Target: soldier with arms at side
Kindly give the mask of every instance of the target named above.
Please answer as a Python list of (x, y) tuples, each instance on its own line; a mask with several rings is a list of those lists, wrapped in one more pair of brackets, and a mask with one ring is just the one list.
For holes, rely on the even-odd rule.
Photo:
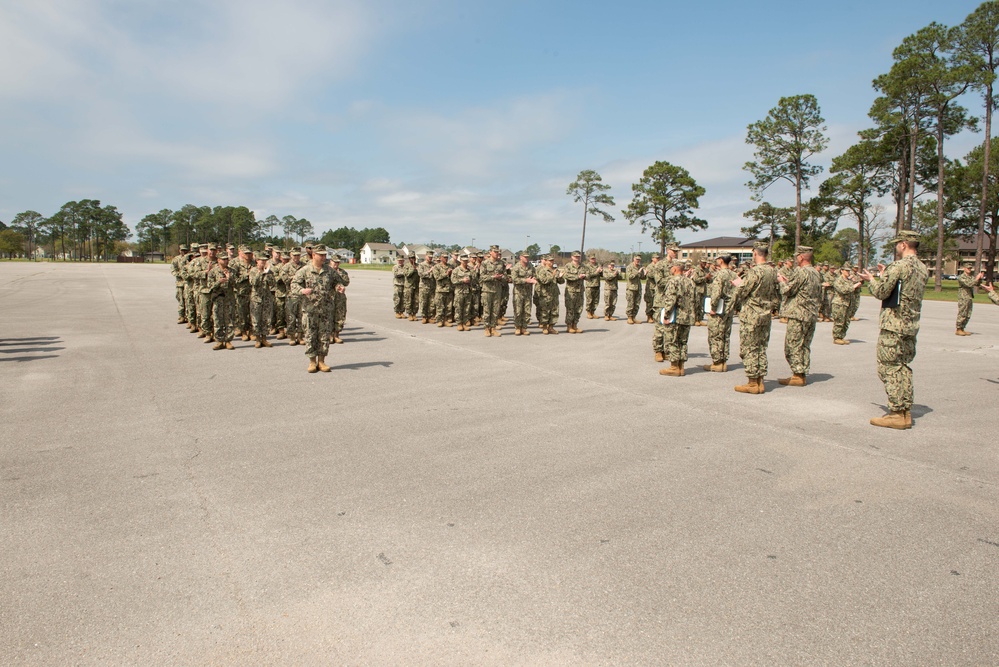
[(971, 336), (965, 329), (972, 313), (975, 288), (980, 285), (984, 277), (984, 272), (979, 273), (977, 277), (972, 275), (973, 269), (969, 263), (963, 267), (962, 271), (958, 276), (958, 310), (956, 326), (956, 336)]
[(783, 317), (788, 322), (785, 337), (785, 357), (792, 371), (792, 377), (779, 379), (779, 384), (787, 386), (805, 386), (810, 368), (810, 350), (821, 305), (823, 280), (816, 269), (812, 266), (813, 248), (806, 246), (800, 246), (795, 250), (794, 266), (788, 275), (778, 275), (779, 289), (783, 298)]
[(768, 369), (767, 349), (771, 333), (772, 311), (778, 305), (777, 271), (766, 263), (770, 248), (767, 242), (756, 241), (753, 247), (753, 265), (746, 270), (744, 278), (737, 277), (732, 283), (737, 289), (735, 299), (740, 305), (740, 356), (743, 361), (748, 383), (734, 387), (736, 392), (751, 394), (763, 394), (765, 390), (763, 381)]

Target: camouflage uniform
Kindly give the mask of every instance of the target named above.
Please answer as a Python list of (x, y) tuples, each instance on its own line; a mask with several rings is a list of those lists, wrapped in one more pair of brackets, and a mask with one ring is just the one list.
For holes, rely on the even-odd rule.
[(762, 378), (766, 376), (768, 368), (767, 350), (771, 332), (772, 312), (778, 302), (778, 290), (775, 269), (764, 263), (754, 265), (746, 270), (744, 280), (737, 292), (736, 299), (740, 304), (740, 357), (743, 361), (747, 378)]
[[(333, 293), (333, 306), (332, 333), (335, 342), (341, 342), (339, 335), (342, 331), (345, 324), (347, 309), (347, 298), (346, 291), (335, 290)], [(336, 280), (336, 284), (346, 288), (350, 283), (350, 278), (346, 270), (339, 266), (333, 269)]]
[(707, 291), (707, 287), (709, 276), (709, 272), (703, 268), (699, 264), (693, 269), (690, 277), (694, 285), (695, 317), (695, 323), (702, 326), (705, 321), (705, 315), (704, 304)]
[(615, 268), (610, 269), (604, 268), (600, 276), (604, 282), (604, 300), (605, 304), (604, 313), (605, 319), (613, 318), (618, 298), (620, 271)]
[(722, 365), (726, 364), (730, 354), (730, 341), (734, 310), (732, 306), (734, 301), (733, 297), (735, 289), (731, 283), (736, 277), (735, 273), (725, 266), (716, 272), (708, 290), (712, 310), (717, 314), (708, 316), (708, 340), (710, 353), (713, 365)]
[(644, 299), (645, 307), (646, 319), (653, 322), (657, 314), (655, 311), (655, 300), (657, 289), (656, 285), (661, 267), (661, 262), (657, 261), (658, 255), (654, 255), (654, 262), (644, 269), (644, 273), (646, 280)]
[(994, 290), (992, 290), (987, 292), (988, 297), (993, 304), (999, 305), (999, 294)]
[(517, 329), (526, 329), (530, 323), (531, 317), (530, 311), (534, 285), (525, 281), (535, 277), (535, 269), (529, 263), (525, 266), (517, 262), (511, 269), (511, 276), (514, 291), (513, 295), (514, 325)]
[(285, 312), (285, 333), (287, 338), (297, 345), (297, 341), (302, 338), (302, 298), (294, 292), (291, 286), (296, 275), (303, 266), (293, 253), (291, 261), (281, 266), (280, 271), (281, 281), (286, 285)]
[(396, 317), (400, 318), (404, 312), (405, 308), (405, 289), (406, 283), (405, 272), (406, 268), (404, 264), (397, 264), (392, 268), (393, 280), (393, 306)]
[(633, 320), (637, 318), (641, 302), (642, 294), (642, 278), (644, 274), (643, 266), (632, 263), (626, 268), (626, 316)]
[(283, 262), (270, 265), (270, 274), (273, 279), (273, 287), (271, 290), (274, 300), (271, 306), (273, 313), (270, 319), (274, 322), (275, 328), (285, 336), (287, 336), (287, 301), (289, 289), (289, 285), (285, 277), (285, 273), (282, 268), (291, 262)]
[(594, 315), (599, 302), (601, 277), (602, 277), (603, 267), (594, 262), (595, 257), (592, 257), (590, 262), (586, 266), (587, 274), (584, 287), (585, 291), (584, 297), (585, 309), (589, 317), (592, 319)]
[(212, 336), (213, 331), (211, 301), (206, 283), (208, 272), (214, 262), (211, 261), (208, 256), (203, 256), (195, 259), (194, 265), (191, 270), (193, 275), (198, 296), (198, 306), (199, 328), (206, 337)]
[(695, 311), (694, 304), (695, 286), (691, 279), (683, 274), (668, 276), (663, 285), (661, 303), (666, 315), (667, 322), (661, 326), (665, 329), (664, 342), (665, 356), (672, 363), (682, 365), (687, 359), (687, 348), (690, 329), (695, 321)]
[(957, 280), (958, 284), (958, 306), (956, 326), (957, 330), (963, 332), (971, 317), (973, 306), (974, 290), (981, 283), (975, 276), (966, 274), (962, 271), (958, 276)]
[(272, 312), (275, 306), (272, 291), (277, 279), (274, 271), (269, 266), (262, 270), (255, 266), (249, 271), (248, 282), (250, 289), (249, 303), (250, 307), (252, 332), (258, 342), (265, 341), (268, 334), (268, 325), (272, 318)]
[(565, 322), (569, 331), (578, 330), (577, 326), (582, 313), (583, 305), (583, 293), (584, 283), (589, 272), (585, 266), (581, 264), (577, 265), (570, 261), (562, 267), (561, 272), (565, 280), (564, 302), (566, 311)]
[(456, 323), (463, 329), (470, 327), (472, 316), (471, 290), (474, 271), (467, 265), (460, 265), (452, 270), (450, 278), (454, 293), (453, 302)]
[(252, 321), (250, 313), (250, 297), (249, 272), (256, 264), (251, 265), (241, 256), (234, 261), (230, 260), (230, 264), (235, 264), (237, 271), (236, 281), (234, 286), (235, 304), (235, 320), (234, 329), (239, 331), (244, 336), (248, 335), (252, 327)]
[(420, 275), (415, 262), (411, 261), (404, 264), (404, 277), (405, 281), (404, 296), (404, 301), (405, 311), (411, 321), (416, 319), (419, 309), (419, 297)]
[(665, 291), (668, 282), (672, 279), (672, 275), (661, 272), (661, 269), (656, 269), (655, 286), (655, 294), (653, 302), (654, 324), (652, 346), (657, 361), (664, 361), (667, 350), (667, 338), (671, 333), (663, 322), (663, 312)]
[(506, 276), (506, 279), (500, 283), (500, 294), (497, 320), (506, 318), (506, 315), (508, 311), (510, 298), (510, 288), (511, 268), (506, 266), (504, 262), (504, 272)]
[(832, 283), (830, 287), (833, 294), (831, 305), (831, 314), (833, 322), (832, 333), (834, 341), (845, 341), (850, 323), (849, 311), (858, 291), (855, 286), (855, 282), (840, 274)]
[(434, 267), (433, 275), (436, 290), (435, 297), (435, 308), (437, 315), (437, 326), (450, 326), (454, 324), (453, 315), (453, 305), (454, 287), (450, 279), (452, 269), (444, 260)]
[[(506, 269), (502, 259), (494, 260), (490, 257), (486, 257), (482, 262), (479, 273), (481, 286), (482, 298), (483, 318), (486, 329), (491, 330), (495, 328), (497, 321), (502, 314), (500, 309), (501, 284), (506, 281)], [(497, 274), (503, 277), (496, 278)]]
[(889, 408), (893, 412), (905, 412), (911, 409), (913, 402), (913, 389), (911, 364), (916, 354), (916, 338), (919, 328), (922, 300), (928, 276), (928, 270), (918, 257), (905, 256), (887, 266), (880, 278), (871, 279), (869, 290), (874, 297), (884, 301), (889, 298), (898, 283), (900, 283), (899, 304), (895, 307), (889, 307), (883, 302), (879, 321), (880, 331), (877, 346), (877, 367), (879, 376), (885, 387)]
[(204, 293), (208, 298), (211, 307), (212, 321), (214, 327), (213, 336), (216, 342), (222, 344), (231, 342), (233, 337), (233, 317), (235, 306), (233, 291), (232, 273), (225, 270), (216, 262), (206, 274)]
[[(789, 296), (781, 289), (779, 294), (780, 300), (777, 313), (782, 320), (787, 319), (786, 310), (787, 303)], [(794, 270), (794, 266), (789, 266), (782, 262), (780, 268), (776, 270), (778, 277), (782, 276), (789, 281)], [(823, 291), (820, 295), (819, 301), (821, 302), (822, 296), (825, 292)]]
[(784, 317), (788, 319), (785, 337), (785, 357), (794, 375), (808, 375), (810, 368), (810, 347), (813, 339), (822, 297), (822, 279), (817, 270), (811, 265), (793, 267), (787, 280), (779, 286), (781, 295), (785, 297), (784, 306)]
[(171, 265), (171, 274), (175, 280), (175, 296), (178, 303), (178, 323), (187, 322), (185, 297), (184, 293), (185, 281), (182, 276), (181, 271), (185, 258), (185, 254), (179, 254), (173, 258)]
[(197, 294), (195, 290), (195, 285), (194, 278), (191, 272), (193, 260), (197, 257), (196, 253), (192, 252), (187, 255), (185, 260), (180, 269), (180, 274), (184, 282), (185, 315), (188, 326), (191, 331), (196, 331), (198, 323), (197, 302)]
[(433, 275), (434, 265), (431, 258), (417, 264), (417, 270), (419, 277), (419, 300), (421, 316), (425, 323), (434, 320), (436, 312), (434, 306), (434, 302), (436, 291), (436, 287)]
[[(330, 307), (336, 282), (331, 268), (325, 263), (317, 270), (311, 261), (296, 272), (291, 284), (291, 295), (301, 300), (304, 335), (305, 353), (310, 359), (314, 357), (325, 358), (328, 352), (329, 340), (332, 324), (329, 320)], [(313, 290), (309, 295), (303, 295), (301, 291), (307, 288)]]
[(563, 283), (564, 279), (556, 269), (543, 265), (536, 269), (535, 276), (538, 282), (538, 316), (539, 324), (543, 330), (547, 327), (554, 327), (558, 320), (559, 300), (559, 293), (558, 284)]

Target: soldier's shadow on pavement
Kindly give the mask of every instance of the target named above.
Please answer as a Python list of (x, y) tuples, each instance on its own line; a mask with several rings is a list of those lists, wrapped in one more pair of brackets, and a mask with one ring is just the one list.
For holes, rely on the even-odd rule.
[(0, 361), (24, 362), (45, 359), (56, 358), (60, 356), (56, 354), (41, 354), (37, 356), (2, 356), (15, 354), (24, 355), (34, 353), (50, 353), (64, 350), (66, 348), (54, 346), (64, 342), (57, 336), (42, 337), (8, 338), (0, 339)]
[(834, 378), (831, 374), (823, 373), (817, 373), (813, 374), (809, 374), (807, 377), (807, 384), (813, 384), (827, 381)]
[[(933, 409), (925, 405), (914, 404), (911, 409), (912, 416), (915, 418), (919, 418), (933, 412)], [(883, 410), (886, 415), (891, 412), (888, 406), (876, 403), (872, 403)]]
[(340, 365), (331, 367), (332, 371), (343, 370), (357, 370), (370, 367), (380, 366), (386, 368), (388, 368), (392, 366), (394, 362), (388, 361), (381, 361), (379, 362), (362, 362), (351, 364)]
[[(355, 343), (372, 342), (376, 342), (386, 340), (386, 337), (376, 337), (372, 338), (362, 338), (356, 339), (348, 338), (344, 343)], [(355, 334), (351, 334), (352, 337)]]

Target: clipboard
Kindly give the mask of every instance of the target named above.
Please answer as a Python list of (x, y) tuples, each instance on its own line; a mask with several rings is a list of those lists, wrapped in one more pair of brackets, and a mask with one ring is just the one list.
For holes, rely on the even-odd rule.
[(898, 307), (900, 303), (901, 280), (898, 280), (889, 296), (882, 300), (882, 309), (893, 309)]
[(664, 325), (673, 324), (676, 322), (677, 309), (678, 308), (674, 307), (667, 317), (665, 308), (661, 309), (659, 316), (660, 324)]
[[(718, 308), (715, 312), (716, 315), (724, 315), (725, 311), (725, 304), (726, 302), (724, 298), (720, 298)], [(711, 297), (705, 297), (704, 304), (704, 312), (709, 313), (711, 312)]]

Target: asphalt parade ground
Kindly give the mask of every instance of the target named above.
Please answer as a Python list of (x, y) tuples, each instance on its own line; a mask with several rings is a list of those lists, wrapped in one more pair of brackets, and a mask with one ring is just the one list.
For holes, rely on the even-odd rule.
[(390, 273), (352, 270), (344, 344), (330, 347), (331, 373), (307, 374), (304, 350), (276, 340), (271, 350), (236, 341), (236, 351), (214, 351), (177, 323), (173, 281), (167, 266), (1, 263), (0, 273), (0, 664), (5, 665), (869, 665), (999, 665), (999, 418), (999, 307), (976, 304), (966, 338), (954, 336), (955, 303), (925, 302), (915, 362), (915, 425), (911, 431), (878, 430), (867, 421), (884, 413), (886, 399), (874, 365), (878, 302), (865, 297), (846, 346), (832, 345), (831, 325), (818, 323), (808, 387), (784, 388), (783, 324), (774, 322), (765, 395), (740, 395), (731, 388), (743, 382), (735, 325), (729, 374), (707, 373), (707, 328), (692, 328), (687, 377), (661, 377), (651, 351), (652, 325), (623, 322), (623, 285), (616, 322), (582, 319), (585, 334), (515, 337), (511, 322), (497, 338), (393, 318)]

